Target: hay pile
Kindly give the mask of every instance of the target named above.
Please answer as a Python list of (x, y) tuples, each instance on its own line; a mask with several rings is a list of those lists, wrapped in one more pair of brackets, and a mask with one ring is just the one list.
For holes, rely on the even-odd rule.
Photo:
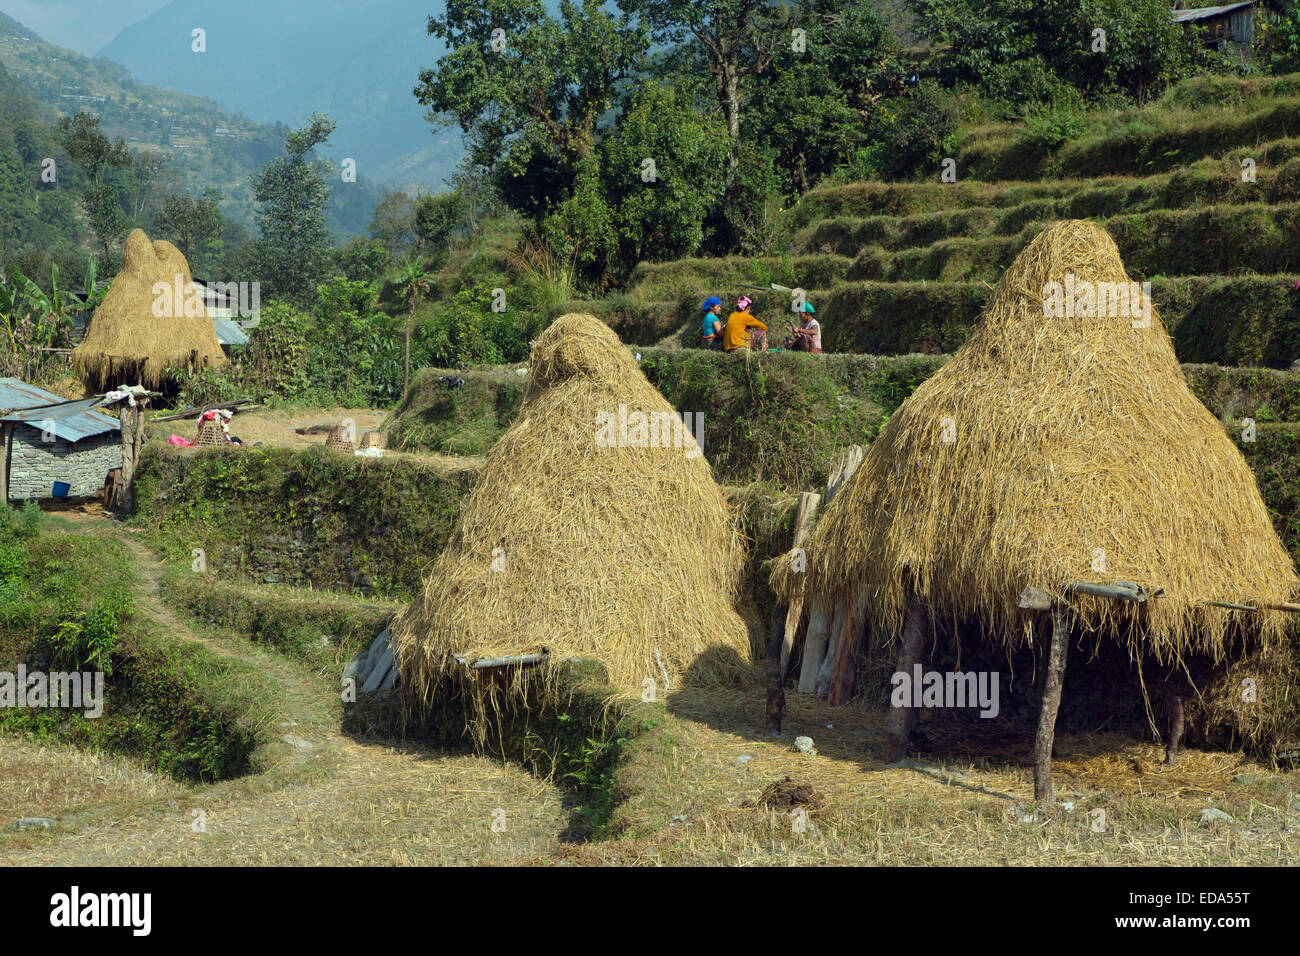
[[(1292, 563), (1275, 533), (1251, 472), (1221, 424), (1188, 390), (1167, 333), (1154, 311), (1147, 327), (1135, 328), (1133, 316), (1047, 316), (1043, 292), (1049, 282), (1130, 282), (1114, 243), (1103, 230), (1084, 221), (1065, 221), (1050, 226), (1019, 255), (1000, 282), (970, 341), (895, 412), (848, 485), (838, 493), (807, 544), (808, 573), (790, 573), (788, 561), (779, 561), (772, 581), (779, 593), (860, 599), (875, 634), (898, 634), (908, 582), (936, 616), (981, 621), (986, 636), (1012, 647), (1030, 640), (1032, 613), (1017, 608), (1018, 594), (1031, 584), (1061, 595), (1068, 581), (1132, 582), (1165, 589), (1165, 596), (1142, 604), (1070, 595), (1082, 626), (1119, 639), (1133, 659), (1180, 660), (1188, 653), (1208, 654), (1216, 663), (1241, 655), (1234, 638), (1248, 634), (1273, 647), (1282, 642), (1286, 614), (1238, 612), (1205, 606), (1209, 599), (1242, 603), (1290, 600), (1298, 584)], [(1104, 556), (1105, 570), (1092, 570), (1097, 557)]]
[[(705, 459), (692, 447), (602, 447), (598, 442), (598, 415), (626, 411), (677, 417), (609, 327), (589, 315), (570, 314), (558, 318), (534, 343), (530, 358), (531, 376), (518, 418), (488, 454), (481, 477), (462, 509), (458, 528), (428, 574), (422, 594), (393, 622), (392, 644), (407, 694), (426, 704), (444, 692), (464, 691), (472, 701), (480, 740), (482, 717), (492, 714), (509, 694), (500, 695), (499, 674), (468, 671), (453, 655), (476, 659), (549, 651), (553, 662), (575, 657), (601, 660), (614, 686), (637, 692), (648, 677), (662, 691), (665, 672), (671, 685), (737, 680), (748, 667), (749, 634), (733, 606), (742, 556), (725, 502)], [(512, 667), (512, 692), (533, 671)]]
[[(96, 392), (129, 383), (155, 388), (163, 384), (165, 368), (184, 368), (192, 371), (207, 366), (219, 366), (226, 361), (210, 319), (193, 289), (190, 268), (183, 254), (168, 241), (152, 241), (138, 228), (129, 235), (125, 244), (122, 268), (92, 318), (84, 340), (71, 355), (87, 386)], [(164, 317), (155, 317), (155, 283), (163, 283), (171, 289)]]

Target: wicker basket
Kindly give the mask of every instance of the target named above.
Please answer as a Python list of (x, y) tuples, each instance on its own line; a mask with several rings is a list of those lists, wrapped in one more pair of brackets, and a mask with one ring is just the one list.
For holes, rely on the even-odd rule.
[(363, 434), (358, 447), (362, 450), (373, 448), (377, 448), (382, 449), (386, 447), (385, 440), (381, 432), (372, 430)]
[(214, 420), (202, 422), (199, 428), (196, 445), (201, 447), (224, 446), (228, 444), (221, 424)]
[(326, 447), (350, 453), (354, 451), (354, 442), (348, 438), (348, 431), (344, 426), (340, 425), (334, 427), (330, 432), (325, 443)]

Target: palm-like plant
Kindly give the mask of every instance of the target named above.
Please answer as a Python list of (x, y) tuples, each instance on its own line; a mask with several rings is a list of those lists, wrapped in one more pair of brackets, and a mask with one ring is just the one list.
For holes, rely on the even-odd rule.
[(401, 267), (398, 278), (398, 285), (402, 290), (408, 309), (408, 316), (404, 328), (405, 350), (404, 379), (404, 394), (409, 386), (410, 344), (416, 310), (426, 295), (432, 291), (432, 275), (424, 271), (419, 259), (408, 259)]

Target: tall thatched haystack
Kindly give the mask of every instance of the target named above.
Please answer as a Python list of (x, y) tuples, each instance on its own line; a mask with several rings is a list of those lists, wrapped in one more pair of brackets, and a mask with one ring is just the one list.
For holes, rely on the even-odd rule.
[[(423, 591), (392, 625), (392, 645), (406, 691), (425, 704), (444, 692), (466, 691), (477, 717), (496, 704), (500, 684), (489, 671), (473, 672), (460, 662), (549, 651), (553, 662), (575, 657), (601, 660), (617, 688), (639, 690), (648, 677), (661, 689), (665, 671), (670, 683), (734, 679), (747, 667), (750, 645), (746, 627), (733, 607), (742, 556), (724, 498), (691, 435), (609, 327), (589, 315), (571, 314), (558, 318), (534, 343), (530, 357), (531, 378), (517, 419), (493, 447), (451, 539), (428, 573)], [(638, 413), (677, 423), (678, 447), (639, 447)], [(618, 416), (623, 405), (629, 430), (610, 447), (602, 416)], [(532, 672), (511, 668), (517, 684)]]
[[(156, 388), (162, 385), (165, 368), (198, 368), (220, 365), (226, 361), (211, 320), (191, 284), (192, 277), (187, 260), (175, 246), (165, 241), (152, 241), (138, 228), (129, 235), (125, 243), (122, 268), (91, 320), (84, 340), (72, 353), (73, 360), (91, 390), (102, 390), (126, 383)], [(161, 295), (154, 291), (157, 283), (163, 283), (169, 291)], [(156, 304), (164, 316), (154, 315)]]
[[(1130, 283), (1113, 241), (1105, 231), (1085, 221), (1052, 224), (1023, 251), (1003, 277), (970, 340), (895, 412), (847, 487), (841, 490), (808, 541), (806, 574), (791, 573), (788, 560), (779, 562), (772, 580), (779, 593), (857, 600), (874, 634), (899, 634), (909, 587), (934, 616), (981, 621), (987, 636), (1013, 647), (1030, 639), (1032, 614), (1017, 605), (1027, 585), (1067, 598), (1078, 625), (1118, 639), (1133, 657), (1167, 663), (1200, 653), (1219, 663), (1240, 653), (1230, 635), (1252, 635), (1268, 647), (1283, 641), (1285, 613), (1241, 612), (1206, 605), (1213, 600), (1253, 605), (1291, 600), (1298, 582), (1294, 569), (1273, 528), (1251, 472), (1221, 423), (1190, 393), (1159, 315), (1086, 314), (1047, 314), (1044, 291), (1052, 281), (1081, 293), (1099, 283)], [(1069, 582), (1112, 584), (1118, 580), (1164, 590), (1164, 595), (1141, 604), (1063, 592)]]

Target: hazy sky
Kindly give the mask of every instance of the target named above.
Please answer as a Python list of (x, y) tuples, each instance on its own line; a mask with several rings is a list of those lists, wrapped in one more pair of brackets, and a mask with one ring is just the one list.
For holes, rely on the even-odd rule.
[(140, 20), (167, 5), (170, 0), (0, 0), (0, 9), (49, 42), (92, 57), (126, 26)]

